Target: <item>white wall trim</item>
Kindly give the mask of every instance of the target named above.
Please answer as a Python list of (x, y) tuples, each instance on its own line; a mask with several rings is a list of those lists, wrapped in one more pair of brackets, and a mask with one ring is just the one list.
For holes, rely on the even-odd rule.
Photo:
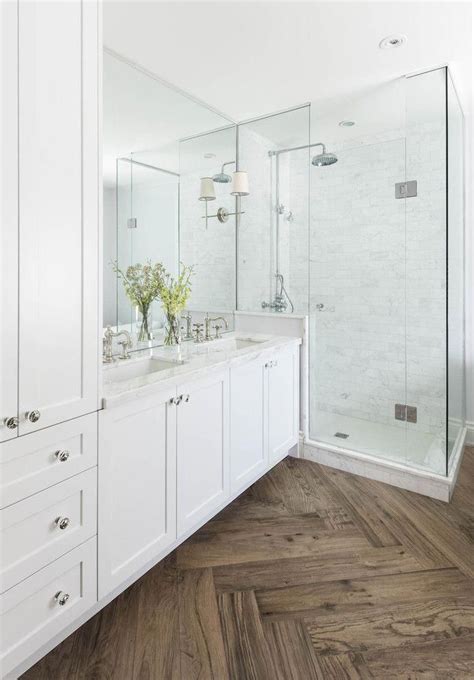
[(468, 446), (474, 446), (474, 421), (466, 421), (466, 439), (465, 444)]

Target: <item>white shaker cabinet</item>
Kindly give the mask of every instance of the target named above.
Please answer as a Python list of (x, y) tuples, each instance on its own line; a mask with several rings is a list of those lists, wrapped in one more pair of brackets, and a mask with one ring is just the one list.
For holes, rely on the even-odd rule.
[(18, 387), (17, 383), (18, 361), (18, 170), (18, 102), (17, 77), (18, 49), (17, 33), (18, 19), (16, 2), (1, 2), (0, 7), (0, 47), (1, 63), (0, 67), (1, 111), (0, 145), (1, 151), (0, 200), (1, 204), (0, 263), (0, 300), (2, 312), (0, 316), (0, 442), (16, 437), (18, 433)]
[(269, 463), (272, 464), (282, 457), (298, 441), (299, 423), (299, 348), (294, 345), (281, 350), (267, 362), (268, 366), (268, 431)]
[(225, 370), (198, 380), (178, 385), (177, 392), (180, 402), (177, 408), (177, 517), (178, 537), (209, 518), (224, 504), (229, 495), (229, 371)]
[[(7, 43), (1, 46), (13, 60), (8, 64), (2, 63), (2, 90), (7, 106), (2, 137), (8, 139), (7, 151), (3, 150), (2, 186), (2, 213), (6, 218), (1, 242), (6, 242), (8, 266), (2, 270), (2, 372), (2, 412), (0, 416), (2, 439), (17, 433), (21, 435), (94, 411), (98, 408), (98, 250), (99, 232), (98, 76), (99, 43), (97, 3), (77, 0), (66, 2), (20, 2), (2, 3), (2, 13), (9, 26)], [(17, 428), (9, 429), (4, 421), (14, 415), (19, 419)], [(16, 55), (18, 59), (19, 77), (16, 85), (9, 80), (15, 72)], [(17, 53), (12, 44), (17, 41)]]
[(235, 493), (266, 471), (268, 464), (268, 433), (267, 429), (268, 415), (268, 362), (260, 357), (255, 360), (231, 368), (230, 388), (231, 410), (230, 430), (231, 446), (231, 492)]
[(176, 392), (174, 387), (156, 395), (101, 412), (99, 418), (99, 572), (99, 598), (107, 594), (161, 553), (176, 540), (176, 419), (177, 407), (174, 399)]

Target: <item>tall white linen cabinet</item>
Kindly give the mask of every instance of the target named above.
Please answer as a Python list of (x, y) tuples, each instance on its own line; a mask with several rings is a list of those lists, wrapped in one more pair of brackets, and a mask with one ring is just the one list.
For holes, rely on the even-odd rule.
[(1, 41), (1, 266), (0, 399), (1, 625), (0, 676), (7, 677), (49, 645), (97, 601), (96, 535), (97, 531), (97, 428), (99, 355), (100, 157), (101, 6), (96, 0), (41, 1), (11, 0), (0, 3)]

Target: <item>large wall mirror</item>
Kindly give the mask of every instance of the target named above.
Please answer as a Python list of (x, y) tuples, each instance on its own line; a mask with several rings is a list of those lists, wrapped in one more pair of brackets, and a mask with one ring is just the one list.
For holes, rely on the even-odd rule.
[[(163, 344), (165, 319), (160, 300), (155, 300), (150, 306), (148, 337), (143, 338), (141, 313), (128, 297), (117, 269), (126, 272), (129, 267), (160, 262), (173, 277), (177, 277), (182, 263), (193, 267), (192, 292), (187, 307), (197, 321), (207, 313), (231, 315), (236, 307), (236, 216), (232, 214), (223, 222), (216, 217), (220, 208), (230, 214), (236, 212), (236, 199), (231, 193), (230, 179), (236, 163), (236, 125), (218, 113), (164, 84), (157, 78), (105, 49), (104, 56), (104, 142), (103, 161), (104, 183), (104, 275), (103, 325), (127, 330), (131, 333), (134, 350)], [(215, 198), (208, 201), (201, 200), (201, 180), (204, 176), (211, 179)]]

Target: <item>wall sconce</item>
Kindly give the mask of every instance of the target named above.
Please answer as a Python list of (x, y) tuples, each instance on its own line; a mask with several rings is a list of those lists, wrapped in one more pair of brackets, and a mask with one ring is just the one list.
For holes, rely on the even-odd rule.
[(200, 192), (199, 201), (205, 201), (206, 211), (205, 217), (206, 221), (206, 230), (208, 226), (208, 202), (216, 199), (214, 184), (212, 177), (202, 177), (200, 183)]
[(233, 173), (231, 194), (235, 196), (245, 196), (249, 195), (248, 175), (246, 171), (241, 171), (237, 170)]

